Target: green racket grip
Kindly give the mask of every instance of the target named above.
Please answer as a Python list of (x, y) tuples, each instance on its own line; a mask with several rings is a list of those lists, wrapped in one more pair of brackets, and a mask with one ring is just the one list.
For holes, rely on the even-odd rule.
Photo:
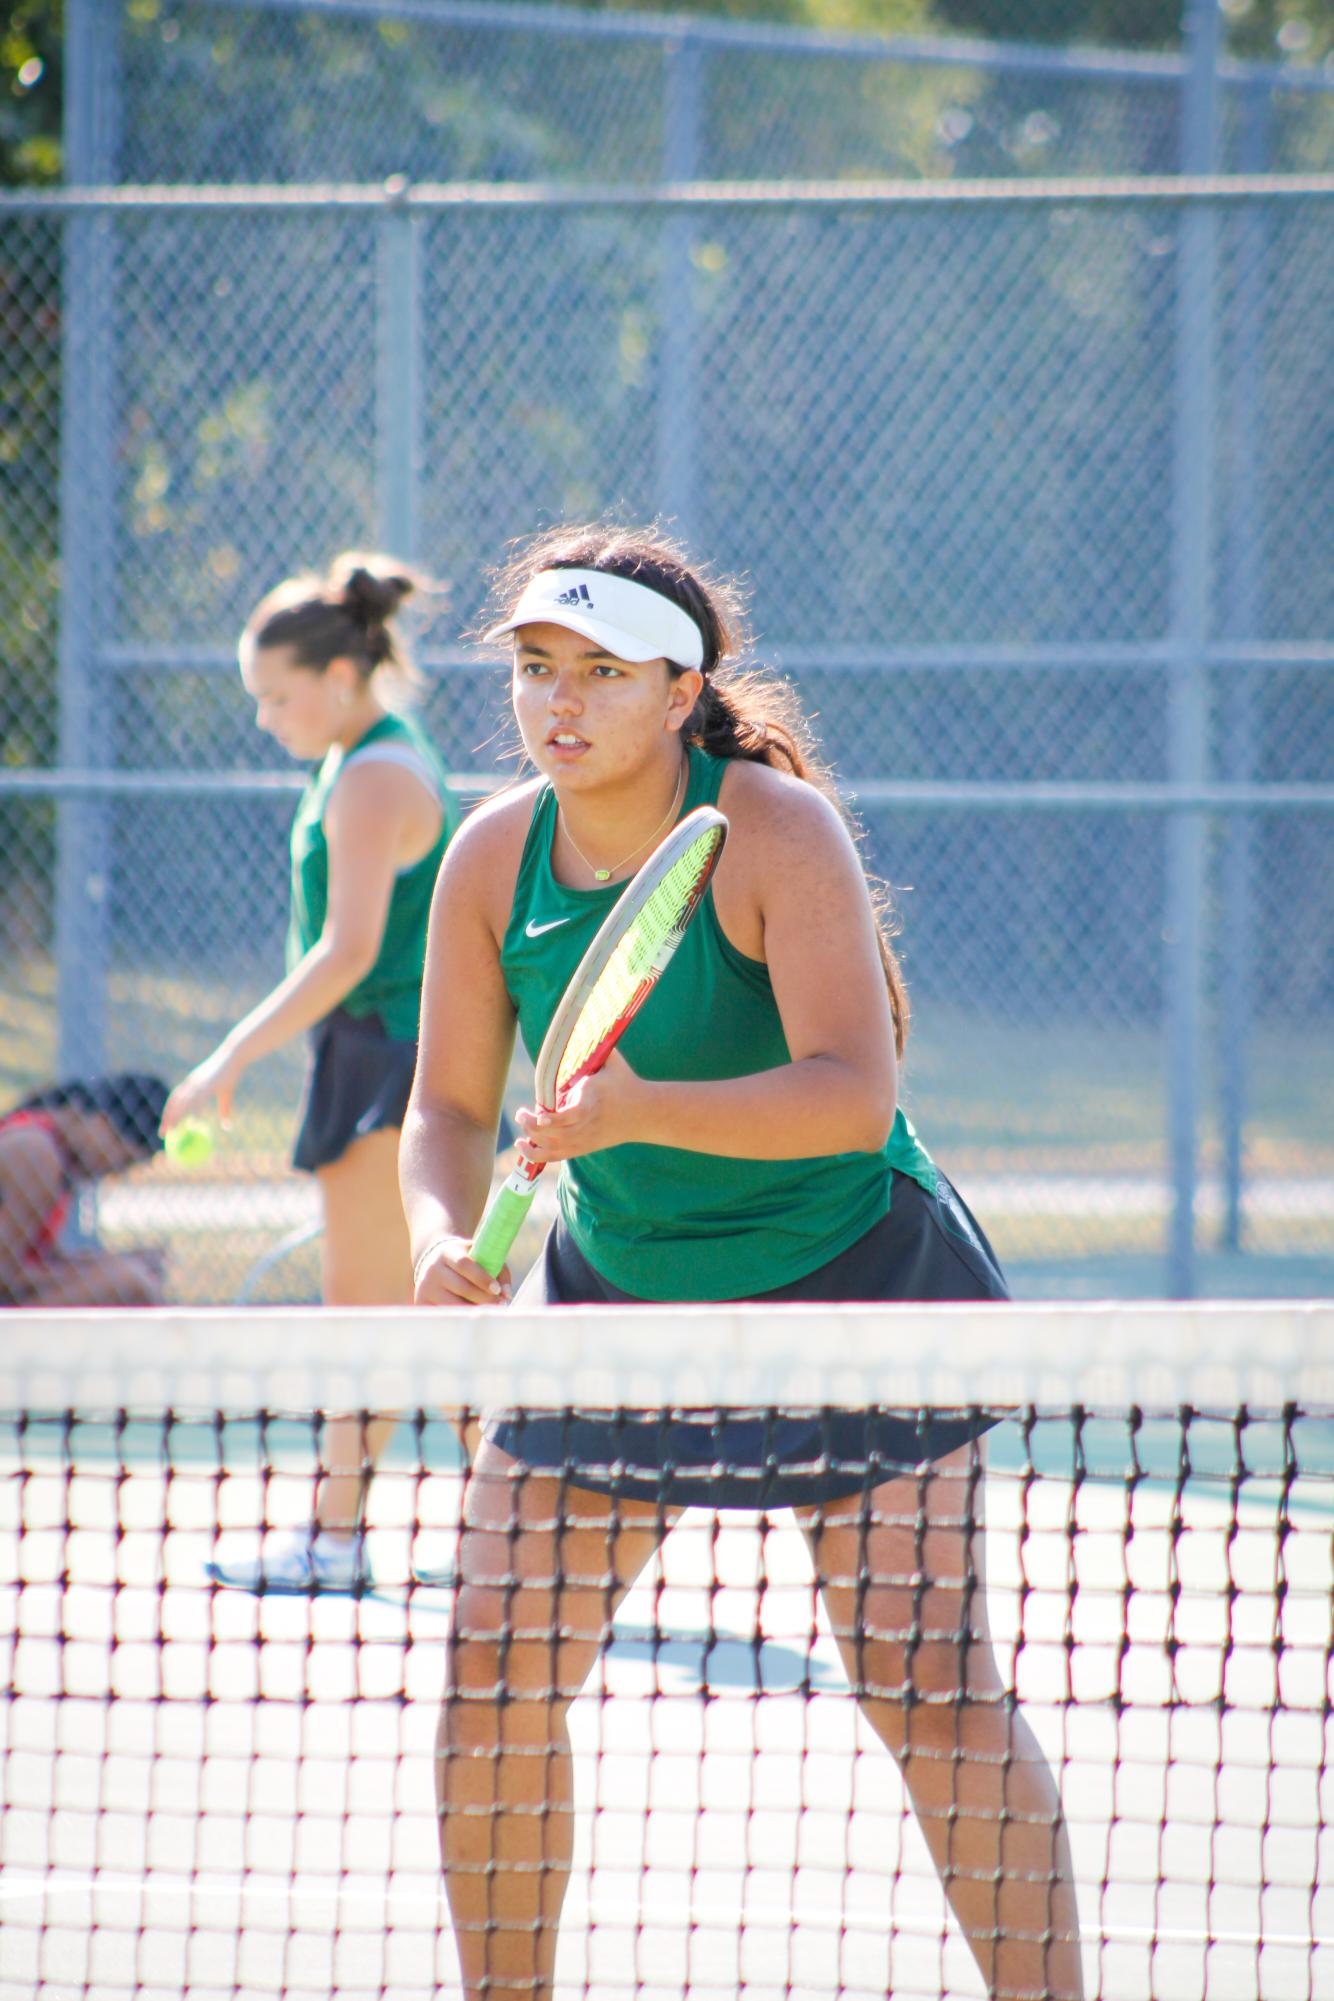
[(534, 1199), (537, 1182), (517, 1169), (512, 1171), (494, 1195), (486, 1210), (470, 1249), (470, 1256), (492, 1277), (498, 1276)]

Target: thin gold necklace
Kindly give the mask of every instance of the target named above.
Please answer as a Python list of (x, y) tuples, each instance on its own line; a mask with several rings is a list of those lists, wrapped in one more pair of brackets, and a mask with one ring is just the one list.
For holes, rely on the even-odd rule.
[(580, 850), (574, 840), (558, 806), (557, 811), (561, 826), (569, 845), (585, 867), (589, 869), (598, 883), (605, 882), (627, 862), (656, 840), (676, 814), (683, 791), (686, 772), (686, 764), (683, 758), (681, 770), (667, 814), (651, 835), (641, 842), (619, 861), (607, 867), (596, 867)]

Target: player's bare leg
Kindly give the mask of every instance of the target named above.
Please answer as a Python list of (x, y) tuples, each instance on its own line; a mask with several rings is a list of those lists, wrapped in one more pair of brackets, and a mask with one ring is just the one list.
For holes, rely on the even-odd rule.
[[(354, 1141), (338, 1160), (317, 1171), (324, 1223), (321, 1247), (323, 1300), (335, 1306), (407, 1305), (413, 1296), (410, 1242), (398, 1190), (397, 1169), (399, 1132), (387, 1128)], [(350, 1533), (358, 1527), (366, 1482), (395, 1425), (392, 1418), (378, 1418), (364, 1425), (355, 1417), (332, 1417), (325, 1423), (322, 1452), (325, 1471), (317, 1498), (317, 1522), (322, 1529)]]
[(844, 1665), (867, 1720), (897, 1760), (949, 1900), (993, 1997), (1042, 1996), (1051, 2001), (1077, 2001), (1084, 1993), (1070, 1849), (1054, 1777), (1028, 1724), (1015, 1707), (998, 1669), (987, 1624), (978, 1470), (967, 1446), (920, 1474), (882, 1484), (870, 1497), (799, 1512), (815, 1562), (819, 1585)]
[(661, 1536), (658, 1510), (650, 1504), (614, 1500), (515, 1468), (515, 1462), (491, 1443), (481, 1445), (466, 1491), (447, 1688), (437, 1741), (437, 1799), (445, 1880), (467, 2001), (550, 2001), (560, 1914), (569, 1878), (573, 1843), (573, 1786), (568, 1711), (609, 1640), (615, 1609), (653, 1555)]

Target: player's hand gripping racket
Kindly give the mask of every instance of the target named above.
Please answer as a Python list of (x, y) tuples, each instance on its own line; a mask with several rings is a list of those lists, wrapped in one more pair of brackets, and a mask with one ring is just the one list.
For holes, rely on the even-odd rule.
[[(680, 821), (629, 882), (579, 962), (546, 1033), (534, 1070), (537, 1105), (549, 1111), (559, 1108), (577, 1081), (598, 1071), (668, 965), (702, 897), (722, 851), (728, 823), (720, 813), (708, 806), (697, 808)], [(493, 1278), (500, 1272), (531, 1204), (542, 1167), (520, 1162), (494, 1194), (470, 1250), (472, 1258)]]

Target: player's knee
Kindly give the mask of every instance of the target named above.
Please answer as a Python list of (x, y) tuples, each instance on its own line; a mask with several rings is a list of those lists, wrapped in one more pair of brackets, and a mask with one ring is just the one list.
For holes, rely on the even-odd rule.
[(873, 1648), (886, 1663), (895, 1662), (900, 1670), (907, 1651), (921, 1631), (921, 1591), (912, 1589), (911, 1580), (905, 1588), (825, 1591), (825, 1604), (831, 1627), (846, 1655), (850, 1650), (860, 1658)]
[(876, 1721), (877, 1732), (883, 1737), (887, 1728), (893, 1733), (897, 1732), (897, 1715), (911, 1691), (905, 1651), (902, 1647), (874, 1643), (863, 1640), (844, 1643), (841, 1650), (845, 1669), (853, 1694), (858, 1701), (879, 1706), (884, 1712)]
[[(473, 1642), (452, 1650), (437, 1736), (442, 1786), (453, 1768), (449, 1791), (473, 1793), (484, 1784), (485, 1770), (500, 1761), (537, 1769), (542, 1753), (564, 1740), (569, 1698), (553, 1688), (550, 1673), (535, 1676), (531, 1661), (514, 1662), (506, 1648)], [(511, 1774), (508, 1784), (523, 1783)], [(466, 1767), (477, 1767), (470, 1779)]]
[(505, 1636), (503, 1622), (490, 1602), (493, 1594), (460, 1590), (446, 1649), (446, 1683), (450, 1700), (458, 1699), (466, 1703), (503, 1700), (506, 1690)]
[(517, 1629), (516, 1607), (509, 1593), (467, 1586), (459, 1591), (446, 1650), (448, 1698), (462, 1709), (504, 1705), (519, 1711), (562, 1698), (566, 1692), (557, 1686), (558, 1658), (549, 1633), (531, 1631), (531, 1611), (524, 1618), (522, 1631)]
[(962, 1623), (958, 1628), (935, 1626), (924, 1632), (920, 1622), (903, 1620), (880, 1621), (868, 1616), (859, 1630), (842, 1641), (842, 1652), (857, 1698), (900, 1708), (924, 1719), (920, 1727), (933, 1737), (945, 1737), (957, 1731), (957, 1714), (965, 1708), (1003, 1693), (990, 1644), (975, 1638)]

